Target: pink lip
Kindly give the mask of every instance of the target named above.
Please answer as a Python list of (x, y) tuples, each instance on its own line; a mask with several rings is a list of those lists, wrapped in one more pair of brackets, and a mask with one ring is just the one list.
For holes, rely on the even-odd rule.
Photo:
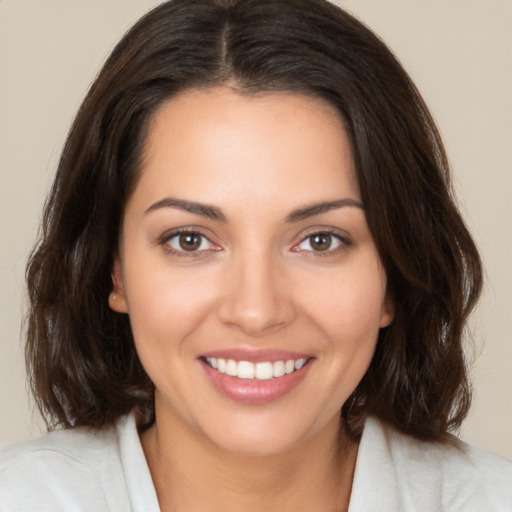
[[(219, 372), (208, 365), (203, 359), (198, 359), (207, 376), (215, 388), (226, 397), (237, 402), (254, 405), (259, 405), (272, 402), (290, 393), (306, 376), (313, 362), (310, 359), (302, 368), (284, 376), (267, 380), (242, 379)], [(254, 359), (243, 358), (239, 359), (233, 356), (229, 359), (242, 360), (248, 360), (253, 361)], [(273, 359), (262, 359), (259, 361), (268, 361)], [(287, 358), (278, 358), (274, 360), (284, 360)], [(222, 356), (209, 356), (207, 357), (220, 357), (225, 358)], [(287, 359), (295, 359), (295, 357), (290, 357)]]

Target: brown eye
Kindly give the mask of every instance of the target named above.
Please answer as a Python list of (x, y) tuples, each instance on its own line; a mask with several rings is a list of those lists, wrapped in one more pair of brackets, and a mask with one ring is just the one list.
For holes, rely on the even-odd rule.
[(189, 253), (192, 255), (197, 255), (203, 252), (215, 249), (215, 246), (211, 243), (207, 237), (198, 232), (190, 231), (185, 231), (180, 233), (176, 233), (163, 240), (163, 243), (171, 248), (176, 253)]
[(185, 251), (195, 251), (200, 247), (201, 243), (201, 236), (195, 233), (185, 233), (180, 235), (179, 234), (179, 238), (178, 242), (181, 249)]
[(295, 247), (294, 251), (309, 253), (324, 253), (329, 254), (337, 252), (336, 250), (342, 248), (342, 246), (349, 246), (351, 242), (334, 233), (326, 232), (316, 232), (305, 237), (299, 245)]
[(327, 233), (320, 233), (310, 236), (310, 244), (313, 250), (318, 251), (325, 251), (331, 248), (332, 240), (332, 236)]

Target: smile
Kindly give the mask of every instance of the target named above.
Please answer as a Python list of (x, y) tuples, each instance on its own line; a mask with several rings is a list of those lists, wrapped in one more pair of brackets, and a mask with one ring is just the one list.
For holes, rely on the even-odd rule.
[(289, 394), (304, 380), (314, 364), (316, 358), (307, 354), (272, 349), (253, 351), (245, 349), (231, 349), (202, 355), (198, 359), (206, 376), (215, 389), (228, 399), (249, 405), (263, 405), (279, 399)]
[(266, 361), (255, 363), (243, 360), (237, 361), (233, 359), (229, 359), (210, 357), (205, 357), (204, 360), (208, 366), (220, 373), (241, 379), (251, 379), (263, 381), (282, 377), (301, 369), (307, 363), (307, 358), (279, 360), (273, 362)]

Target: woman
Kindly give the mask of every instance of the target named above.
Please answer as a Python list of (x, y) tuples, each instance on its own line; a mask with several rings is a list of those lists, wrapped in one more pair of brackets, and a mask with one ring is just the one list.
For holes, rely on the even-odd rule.
[(27, 355), (33, 393), (50, 428), (63, 427), (34, 442), (6, 448), (0, 458), (0, 510), (395, 510), (510, 510), (512, 464), (476, 450), (449, 436), (469, 412), (470, 395), (462, 344), (463, 327), (481, 288), (481, 266), (475, 246), (453, 202), (443, 147), (429, 113), (411, 81), (383, 43), (365, 27), (337, 7), (320, 0), (176, 0), (161, 5), (138, 22), (113, 51), (84, 101), (69, 135), (45, 212), (42, 235), (26, 270), (31, 303), (27, 335)]

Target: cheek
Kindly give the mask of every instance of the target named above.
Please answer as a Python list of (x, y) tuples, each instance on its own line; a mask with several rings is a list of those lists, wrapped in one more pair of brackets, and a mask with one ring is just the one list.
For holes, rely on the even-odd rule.
[(348, 265), (328, 275), (321, 281), (309, 282), (304, 286), (309, 289), (308, 298), (310, 310), (314, 312), (320, 324), (335, 338), (342, 336), (348, 343), (351, 339), (356, 343), (358, 339), (368, 337), (375, 338), (385, 315), (384, 304), (386, 289), (386, 277), (379, 260), (370, 255), (365, 261), (358, 261), (356, 265)]
[(128, 311), (136, 344), (141, 349), (142, 345), (157, 344), (175, 347), (202, 322), (211, 310), (211, 306), (214, 296), (216, 285), (210, 274), (206, 276), (198, 269), (192, 270), (180, 268), (173, 268), (164, 264), (152, 264), (142, 265), (140, 259), (135, 258), (125, 263), (125, 275), (129, 276), (125, 284), (128, 303)]

